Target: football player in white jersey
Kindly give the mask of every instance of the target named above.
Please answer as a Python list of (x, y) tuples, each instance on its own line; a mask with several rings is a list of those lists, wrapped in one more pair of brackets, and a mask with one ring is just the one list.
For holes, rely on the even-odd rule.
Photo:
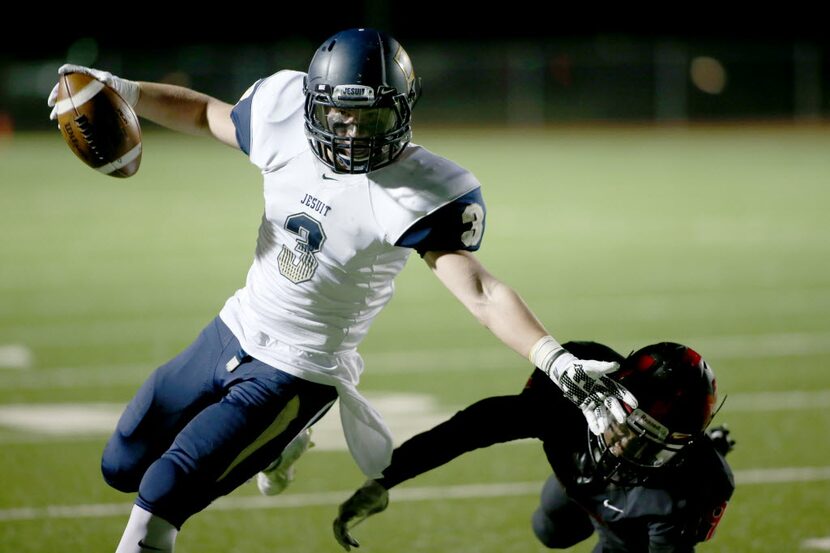
[[(414, 249), (446, 287), (499, 339), (547, 373), (571, 401), (579, 405), (593, 432), (600, 434), (612, 418), (622, 422), (625, 416), (620, 401), (636, 406), (636, 399), (605, 375), (618, 368), (617, 363), (578, 359), (563, 349), (511, 288), (489, 273), (472, 253), (480, 247), (485, 224), (485, 207), (478, 181), (469, 171), (411, 142), (411, 113), (421, 89), (409, 57), (399, 43), (385, 33), (369, 29), (350, 29), (331, 36), (317, 49), (306, 73), (284, 70), (255, 82), (235, 105), (189, 89), (166, 84), (130, 81), (96, 69), (65, 65), (58, 72), (86, 72), (115, 89), (135, 108), (138, 115), (176, 131), (210, 136), (245, 153), (263, 174), (265, 205), (253, 262), (244, 287), (237, 291), (191, 346), (152, 374), (127, 407), (105, 449), (101, 465), (105, 480), (116, 489), (139, 494), (116, 553), (172, 552), (178, 531), (187, 519), (268, 467), (271, 476), (259, 474), (260, 489), (266, 494), (281, 490), (290, 475), (290, 465), (308, 445), (308, 429), (339, 398), (344, 435), (355, 461), (368, 478), (378, 477), (390, 461), (394, 441), (380, 416), (355, 389), (364, 366), (357, 349), (374, 318), (391, 297), (394, 279)], [(56, 88), (47, 103), (55, 105)]]

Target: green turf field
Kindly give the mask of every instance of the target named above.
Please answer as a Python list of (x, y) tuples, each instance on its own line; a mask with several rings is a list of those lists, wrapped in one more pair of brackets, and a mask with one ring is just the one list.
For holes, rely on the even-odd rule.
[[(653, 341), (679, 340), (700, 350), (717, 372), (721, 394), (730, 396), (717, 421), (729, 423), (739, 444), (730, 457), (739, 486), (714, 540), (699, 549), (710, 552), (785, 552), (830, 550), (830, 202), (830, 132), (825, 128), (755, 127), (749, 128), (643, 129), (496, 130), (417, 131), (416, 141), (472, 169), (483, 183), (489, 218), (480, 256), (488, 267), (518, 290), (557, 338), (601, 340), (624, 353)], [(240, 154), (210, 141), (147, 131), (142, 168), (128, 181), (99, 175), (76, 160), (56, 133), (0, 140), (0, 553), (113, 552), (133, 499), (108, 488), (99, 475), (99, 458), (113, 417), (152, 369), (188, 344), (243, 281), (251, 259), (262, 206), (259, 172)], [(397, 435), (423, 427), (479, 398), (519, 391), (531, 368), (474, 322), (415, 256), (398, 280), (396, 297), (376, 322), (362, 349), (368, 366), (360, 389), (378, 400)], [(496, 553), (544, 551), (532, 535), (529, 520), (548, 469), (538, 443), (521, 442), (472, 453), (394, 490), (390, 509), (355, 530), (365, 552)], [(320, 444), (300, 461), (297, 480), (284, 497), (261, 499), (249, 484), (186, 523), (177, 552), (338, 552), (329, 528), (337, 506), (363, 480), (348, 454), (329, 442), (326, 432), (336, 435), (336, 421), (321, 421)], [(572, 551), (590, 552), (588, 542)]]

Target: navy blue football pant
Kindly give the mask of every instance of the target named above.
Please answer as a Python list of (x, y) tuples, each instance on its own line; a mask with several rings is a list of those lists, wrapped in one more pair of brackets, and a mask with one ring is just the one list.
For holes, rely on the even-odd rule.
[(543, 486), (540, 505), (532, 516), (532, 524), (534, 533), (541, 543), (549, 548), (560, 549), (566, 549), (590, 537), (593, 532), (594, 528), (588, 513), (569, 498), (564, 488), (555, 476), (551, 475)]
[[(187, 349), (154, 372), (141, 387), (124, 411), (102, 457), (102, 472), (108, 485), (125, 492), (139, 492), (135, 504), (180, 528), (189, 517), (205, 508), (216, 498), (229, 493), (277, 458), (289, 441), (324, 414), (337, 397), (336, 388), (303, 380), (240, 353), (240, 343), (217, 316)], [(243, 362), (229, 372), (225, 365), (237, 355)]]

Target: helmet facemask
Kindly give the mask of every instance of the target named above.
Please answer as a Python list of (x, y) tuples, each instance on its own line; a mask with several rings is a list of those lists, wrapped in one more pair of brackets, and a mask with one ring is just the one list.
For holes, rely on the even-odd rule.
[(636, 409), (631, 412), (623, 423), (619, 423), (614, 420), (608, 428), (600, 437), (600, 442), (614, 455), (635, 466), (646, 469), (659, 468), (667, 464), (688, 444), (690, 436), (674, 437), (669, 437), (669, 429), (643, 411)]
[[(306, 132), (309, 142), (317, 157), (337, 173), (365, 173), (382, 167), (392, 162), (402, 151), (411, 138), (411, 113), (409, 105), (403, 95), (394, 95), (394, 90), (382, 92), (376, 96), (371, 88), (360, 86), (337, 86), (332, 94), (322, 90), (306, 96)], [(359, 90), (366, 93), (358, 99), (341, 94), (339, 89)]]
[(691, 443), (693, 437), (686, 434), (671, 436), (668, 429), (645, 412), (636, 409), (621, 423), (613, 420), (604, 433), (598, 436), (589, 435), (592, 456), (603, 477), (620, 485), (638, 485), (643, 483), (659, 469), (674, 464), (680, 460), (683, 449)]

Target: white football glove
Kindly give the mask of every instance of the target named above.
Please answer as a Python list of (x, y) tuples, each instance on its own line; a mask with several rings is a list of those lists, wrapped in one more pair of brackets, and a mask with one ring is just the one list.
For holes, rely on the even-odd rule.
[[(58, 70), (58, 75), (63, 75), (69, 73), (81, 73), (89, 75), (113, 89), (127, 102), (134, 107), (139, 100), (140, 90), (138, 82), (128, 80), (115, 76), (108, 72), (76, 65), (68, 64), (64, 64)], [(59, 84), (55, 84), (47, 100), (47, 105), (52, 108), (50, 115), (50, 120), (57, 120), (57, 109), (56, 104), (58, 92)]]
[(536, 343), (531, 350), (530, 358), (534, 365), (545, 372), (563, 392), (564, 396), (578, 406), (582, 412), (592, 433), (599, 436), (610, 425), (612, 416), (618, 423), (623, 423), (627, 415), (620, 401), (624, 402), (633, 409), (638, 405), (636, 398), (625, 388), (606, 375), (619, 369), (619, 363), (590, 360), (580, 360), (568, 352), (550, 336), (545, 336)]
[(338, 515), (333, 523), (333, 530), (336, 541), (347, 551), (351, 551), (351, 547), (359, 548), (359, 542), (349, 533), (350, 529), (370, 516), (386, 509), (388, 505), (388, 490), (375, 480), (371, 479), (365, 482), (353, 495), (339, 506)]

